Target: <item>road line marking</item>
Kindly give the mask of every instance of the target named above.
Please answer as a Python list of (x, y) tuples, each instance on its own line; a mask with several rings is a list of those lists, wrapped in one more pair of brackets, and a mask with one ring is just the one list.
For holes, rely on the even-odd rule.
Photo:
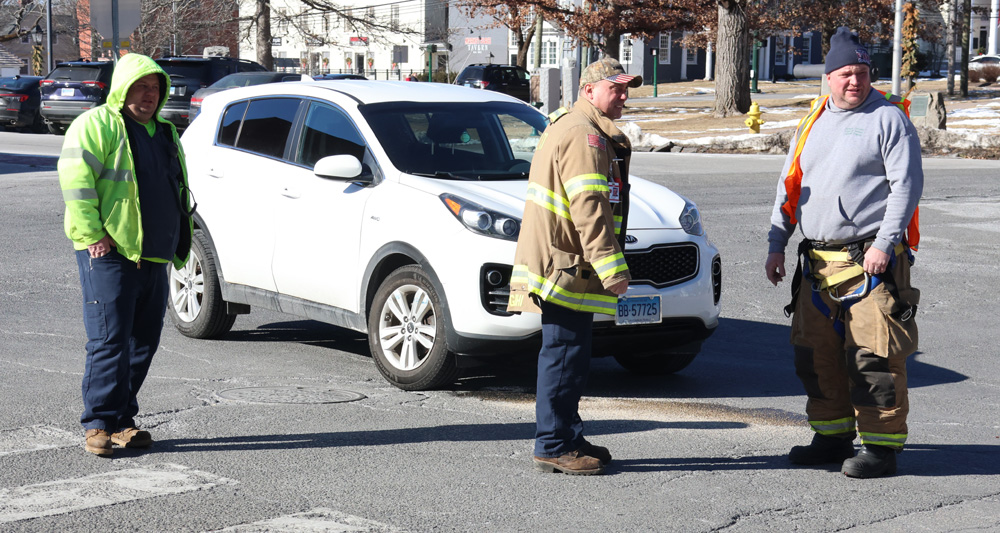
[(56, 427), (40, 425), (4, 430), (0, 430), (0, 456), (44, 450), (69, 447), (81, 444), (83, 440), (83, 433), (73, 433)]
[(80, 478), (48, 482), (0, 490), (0, 524), (55, 515), (142, 499), (208, 489), (218, 486), (236, 484), (236, 481), (186, 467), (178, 464), (163, 463), (141, 468), (128, 469), (86, 476)]
[(247, 533), (266, 532), (277, 533), (286, 532), (307, 533), (311, 532), (342, 533), (401, 533), (403, 530), (378, 522), (347, 514), (328, 508), (315, 508), (311, 510), (252, 523), (233, 526), (220, 530), (215, 530), (211, 533)]

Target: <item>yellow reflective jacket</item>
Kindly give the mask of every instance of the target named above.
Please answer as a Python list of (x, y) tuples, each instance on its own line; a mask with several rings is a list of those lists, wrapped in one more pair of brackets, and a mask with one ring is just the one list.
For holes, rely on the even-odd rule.
[[(115, 68), (107, 103), (90, 110), (76, 118), (68, 128), (57, 167), (65, 205), (64, 231), (76, 250), (82, 250), (107, 235), (114, 241), (118, 253), (135, 263), (141, 257), (143, 233), (134, 161), (129, 144), (122, 110), (128, 90), (135, 81), (149, 74), (161, 75), (161, 101), (153, 119), (168, 129), (178, 150), (183, 181), (179, 186), (179, 194), (185, 210), (190, 209), (184, 153), (174, 126), (159, 116), (170, 86), (169, 76), (149, 57), (138, 54), (127, 54), (121, 58)], [(190, 250), (193, 224), (190, 217), (183, 217), (180, 240), (172, 262), (179, 269), (185, 264)]]
[(569, 112), (557, 117), (543, 134), (532, 160), (524, 216), (515, 254), (508, 311), (540, 312), (538, 299), (578, 311), (615, 315), (617, 296), (606, 288), (631, 277), (623, 254), (628, 206), (628, 166), (632, 148), (626, 136), (588, 100), (580, 99)]

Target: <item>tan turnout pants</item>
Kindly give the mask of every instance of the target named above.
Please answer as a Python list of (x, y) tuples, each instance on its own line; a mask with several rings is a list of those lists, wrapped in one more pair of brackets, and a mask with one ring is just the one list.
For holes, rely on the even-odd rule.
[[(907, 436), (906, 420), (908, 412), (906, 358), (917, 349), (917, 325), (912, 315), (906, 321), (898, 317), (899, 311), (919, 302), (919, 291), (910, 286), (910, 262), (904, 250), (891, 267), (901, 301), (896, 301), (882, 283), (865, 297), (851, 304), (835, 302), (825, 289), (818, 292), (812, 291), (810, 278), (803, 279), (792, 321), (791, 342), (794, 347), (796, 373), (804, 385), (808, 398), (805, 412), (814, 431), (830, 436), (854, 437), (857, 428), (863, 443), (902, 448)], [(816, 278), (830, 277), (853, 266), (854, 262), (828, 261), (803, 257), (802, 261), (810, 261), (810, 270)], [(838, 296), (850, 294), (862, 284), (864, 276), (856, 276), (835, 288)], [(842, 320), (843, 337), (837, 330), (837, 320)], [(818, 295), (822, 304), (816, 305), (813, 295)]]

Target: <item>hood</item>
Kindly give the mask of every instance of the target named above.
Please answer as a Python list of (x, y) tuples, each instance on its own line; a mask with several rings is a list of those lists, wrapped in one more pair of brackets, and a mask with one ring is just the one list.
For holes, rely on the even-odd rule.
[(107, 105), (118, 113), (122, 108), (128, 91), (132, 84), (139, 79), (150, 74), (160, 74), (160, 100), (157, 110), (157, 117), (167, 99), (167, 92), (170, 85), (170, 79), (166, 72), (151, 58), (142, 54), (129, 53), (122, 57), (116, 65), (112, 76), (111, 87), (107, 100)]
[[(528, 180), (480, 181), (458, 181), (442, 180), (402, 174), (400, 180), (402, 184), (436, 195), (447, 193), (455, 194), (490, 209), (522, 219), (527, 190)], [(630, 175), (630, 201), (628, 229), (681, 229), (679, 219), (687, 200), (664, 186)]]

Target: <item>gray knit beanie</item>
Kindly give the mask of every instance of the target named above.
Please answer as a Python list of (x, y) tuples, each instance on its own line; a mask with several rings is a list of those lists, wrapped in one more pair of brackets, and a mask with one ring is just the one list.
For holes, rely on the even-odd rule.
[(826, 57), (824, 73), (828, 74), (847, 65), (864, 64), (871, 67), (871, 62), (868, 51), (861, 43), (857, 34), (852, 32), (846, 27), (839, 27), (837, 31), (831, 38), (829, 51)]

